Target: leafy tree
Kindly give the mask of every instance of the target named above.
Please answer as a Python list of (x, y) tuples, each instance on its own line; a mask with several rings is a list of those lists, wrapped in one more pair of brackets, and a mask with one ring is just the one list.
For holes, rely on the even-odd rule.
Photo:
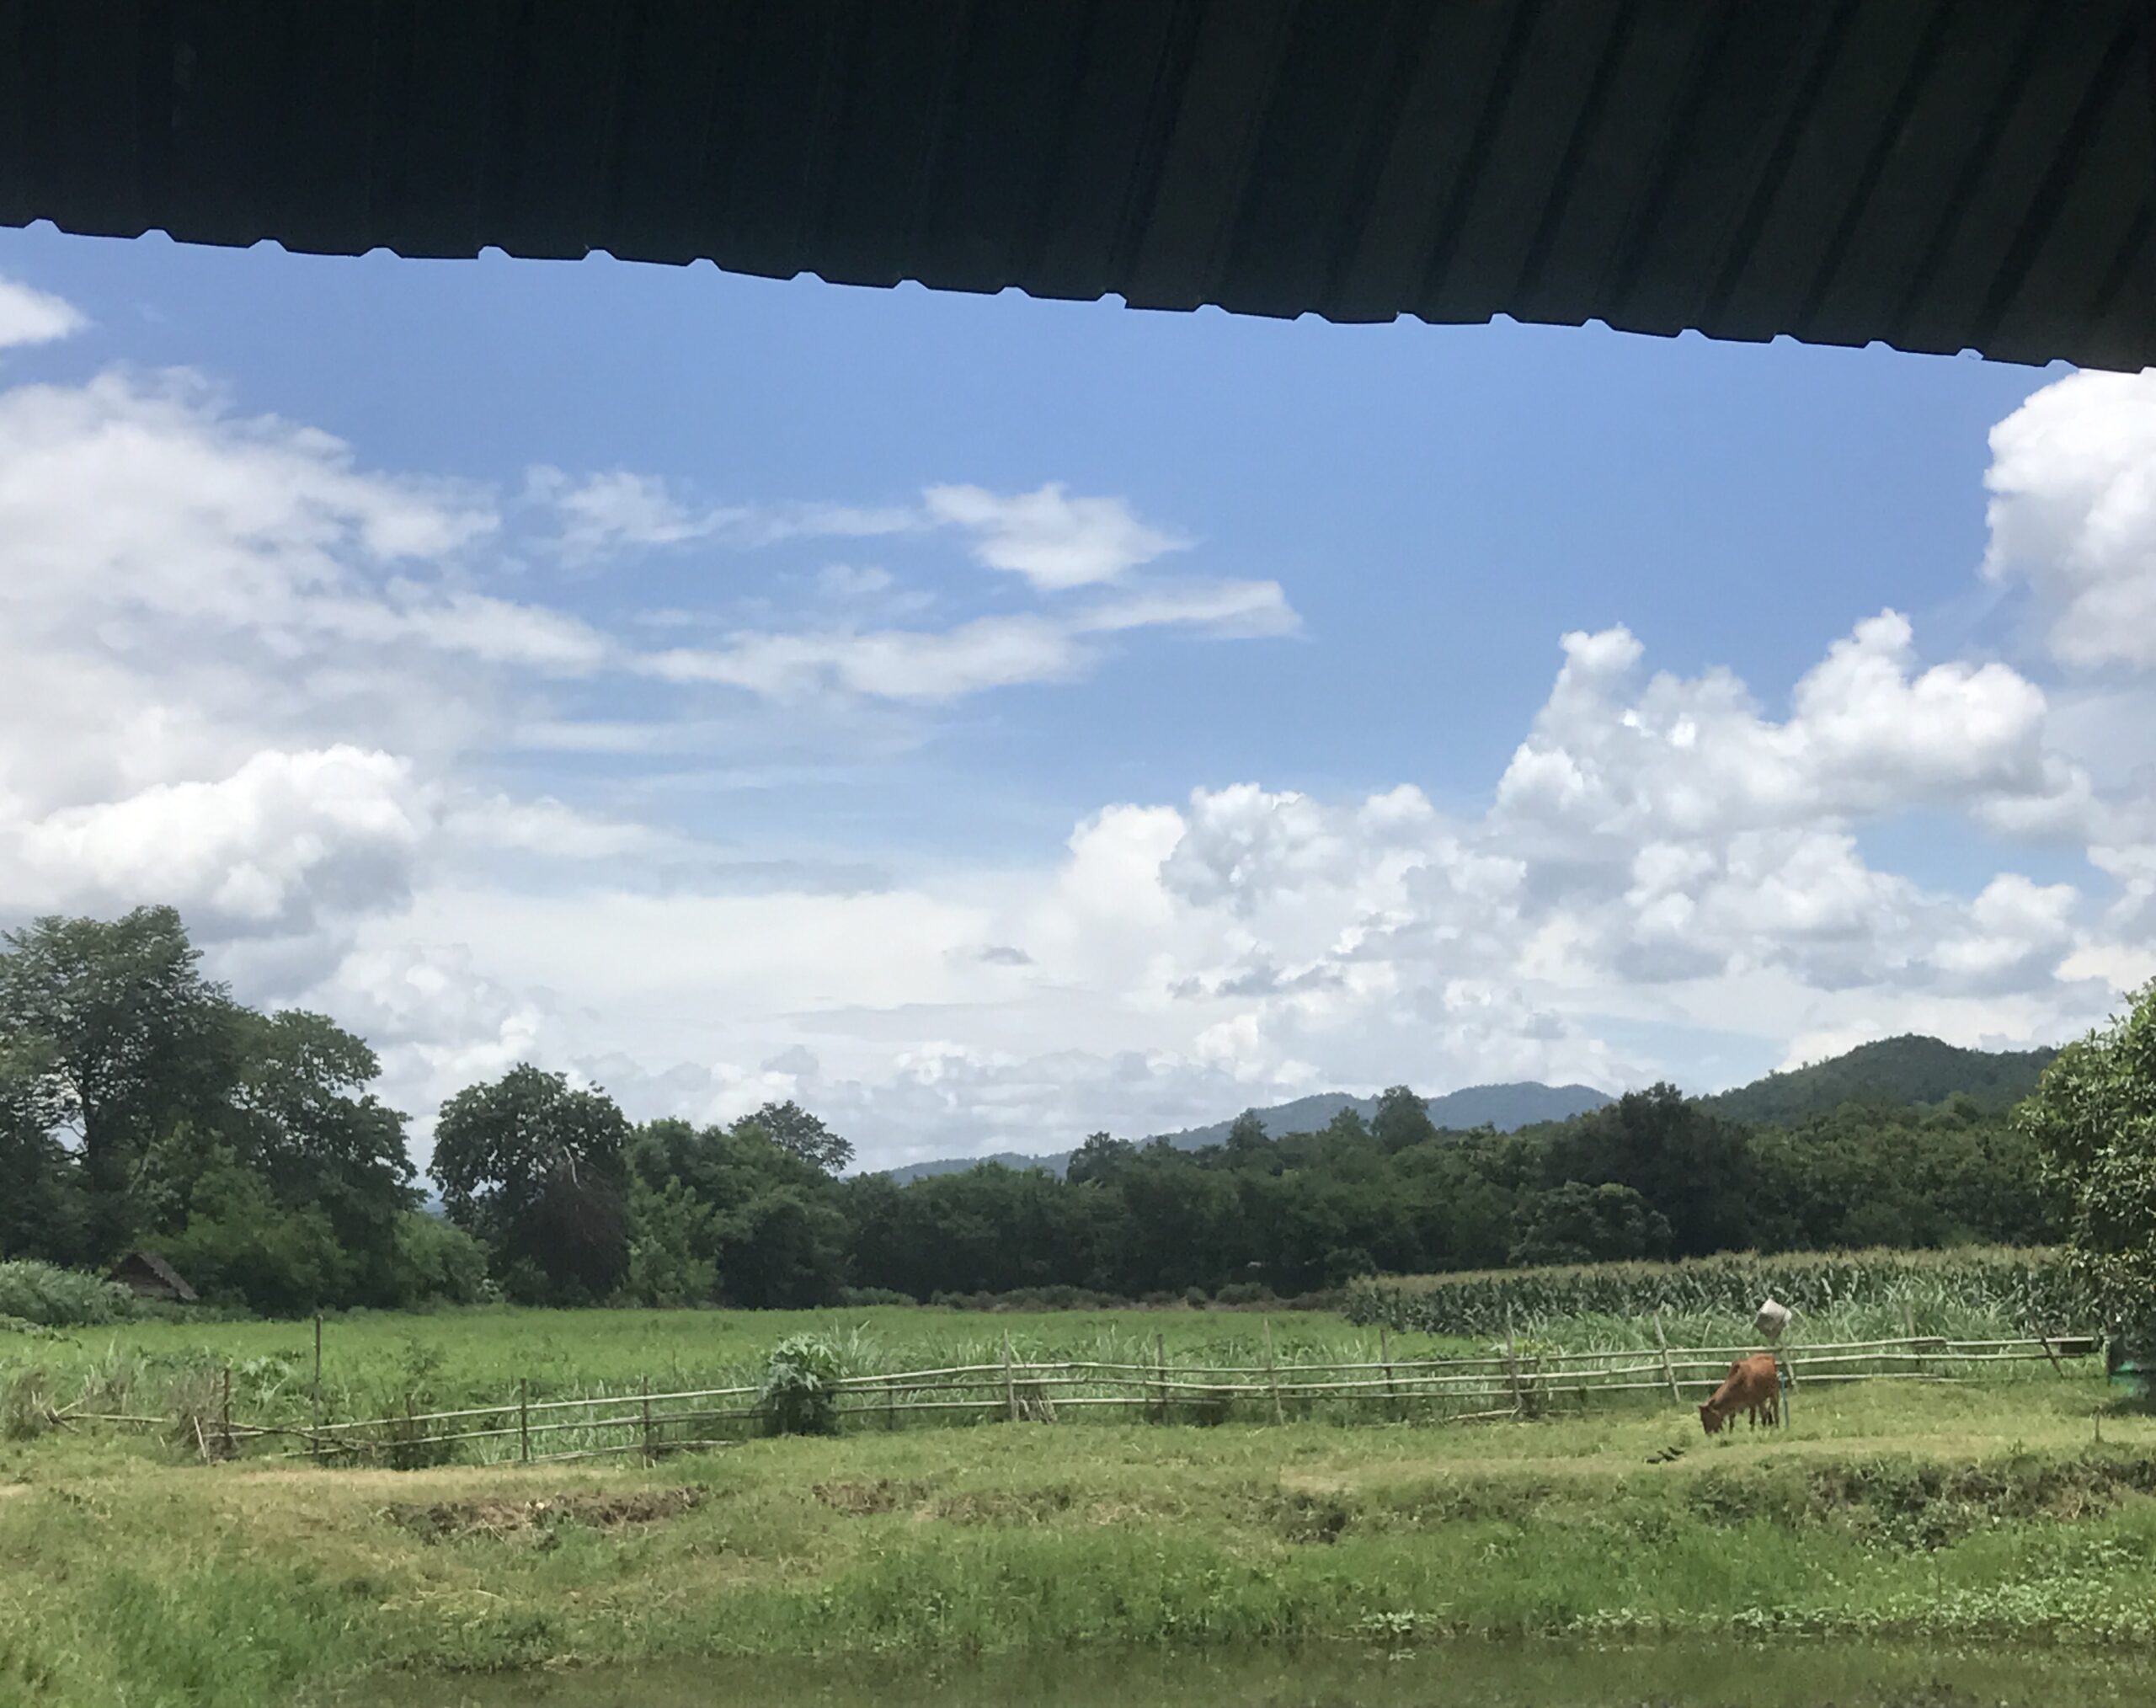
[(1371, 1133), (1388, 1152), (1396, 1153), (1414, 1145), (1426, 1143), (1438, 1136), (1438, 1130), (1431, 1119), (1424, 1100), (1403, 1084), (1387, 1088), (1380, 1096), (1370, 1124)]
[(72, 1129), (78, 1141), (85, 1199), (84, 1257), (96, 1262), (117, 1254), (136, 1231), (129, 1199), (134, 1167), (152, 1142), (179, 1120), (213, 1113), (232, 1081), (231, 1005), (224, 988), (204, 979), (179, 915), (170, 907), (141, 907), (114, 921), (47, 916), (0, 941), (0, 1038), (35, 1080), (35, 1097), (56, 1127)]
[(628, 1251), (622, 1294), (632, 1302), (651, 1306), (689, 1305), (711, 1301), (717, 1289), (715, 1214), (680, 1178), (670, 1178), (654, 1188), (640, 1174), (632, 1173), (627, 1195)]
[(473, 1237), (440, 1217), (416, 1209), (401, 1214), (397, 1225), (393, 1297), (399, 1305), (435, 1300), (450, 1304), (475, 1304), (484, 1297), (488, 1278), (487, 1252)]
[(309, 1313), (345, 1295), (349, 1289), (348, 1259), (328, 1216), (317, 1207), (289, 1207), (276, 1201), (267, 1180), (227, 1148), (212, 1146), (191, 1184), (189, 1214), (180, 1230), (147, 1241), (165, 1254), (205, 1299), (243, 1304), (272, 1316), (296, 1316)]
[(1223, 1158), (1230, 1166), (1247, 1166), (1269, 1157), (1273, 1145), (1262, 1121), (1254, 1109), (1246, 1109), (1232, 1121), (1222, 1147)]
[(1073, 1184), (1110, 1185), (1138, 1155), (1138, 1147), (1129, 1141), (1117, 1139), (1103, 1130), (1091, 1134), (1070, 1159), (1065, 1177)]
[(451, 1221), (474, 1234), (487, 1246), (495, 1274), (513, 1294), (532, 1302), (582, 1303), (613, 1292), (627, 1260), (623, 1148), (629, 1124), (603, 1090), (571, 1088), (565, 1076), (524, 1065), (495, 1081), (459, 1092), (440, 1110), (431, 1171)]
[(73, 1256), (80, 1248), (82, 1208), (70, 1160), (55, 1134), (56, 1122), (42, 1089), (42, 1077), (0, 1040), (0, 1259), (29, 1257), (54, 1261)]
[(1575, 1180), (1534, 1196), (1518, 1211), (1510, 1260), (1515, 1265), (1577, 1264), (1666, 1256), (1672, 1234), (1668, 1220), (1632, 1188), (1612, 1182), (1592, 1187)]
[(350, 1266), (349, 1297), (377, 1305), (396, 1302), (398, 1230), (403, 1217), (418, 1204), (402, 1117), (366, 1088), (379, 1076), (379, 1059), (364, 1042), (320, 1015), (291, 1010), (268, 1017), (240, 1009), (234, 1014), (232, 1034), (237, 1070), (228, 1115), (221, 1125), (235, 1152), (263, 1175), (279, 1204), (316, 1209), (327, 1217)]
[(1673, 1256), (1689, 1257), (1746, 1246), (1752, 1240), (1752, 1215), (1758, 1195), (1749, 1132), (1709, 1113), (1666, 1083), (1623, 1096), (1617, 1102), (1553, 1130), (1543, 1149), (1545, 1186), (1554, 1187), (1570, 1180), (1591, 1184), (1611, 1182), (1630, 1187), (1668, 1218)]
[(2017, 1112), (2016, 1124), (2040, 1145), (2070, 1196), (2069, 1244), (2071, 1260), (2107, 1317), (2140, 1346), (2156, 1344), (2156, 982), (2140, 991), (2127, 1012), (2062, 1050), (2046, 1070), (2035, 1093)]
[(855, 1151), (851, 1143), (830, 1131), (825, 1123), (794, 1102), (768, 1102), (750, 1118), (778, 1149), (832, 1176), (842, 1172), (851, 1161)]
[(681, 1230), (689, 1257), (712, 1263), (726, 1300), (746, 1307), (805, 1307), (834, 1302), (847, 1277), (846, 1224), (837, 1206), (841, 1188), (819, 1164), (772, 1140), (756, 1116), (725, 1129), (665, 1119), (639, 1128), (628, 1148), (631, 1172), (650, 1190), (663, 1192), (671, 1182), (709, 1215)]

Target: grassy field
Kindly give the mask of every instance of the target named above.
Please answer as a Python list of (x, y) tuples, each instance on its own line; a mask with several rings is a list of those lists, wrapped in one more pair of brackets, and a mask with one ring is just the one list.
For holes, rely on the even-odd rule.
[[(723, 1655), (956, 1654), (1346, 1640), (1384, 1646), (1464, 1635), (1609, 1637), (1673, 1633), (2031, 1639), (2156, 1647), (2156, 1420), (2116, 1414), (2099, 1380), (2080, 1377), (1955, 1389), (1881, 1384), (1804, 1396), (1789, 1433), (1704, 1439), (1689, 1412), (1668, 1404), (1586, 1419), (1462, 1428), (1015, 1426), (754, 1442), (648, 1468), (467, 1467), (410, 1472), (187, 1465), (154, 1444), (64, 1433), (0, 1448), (0, 1700), (130, 1707), (314, 1702), (367, 1675)], [(648, 1346), (696, 1325), (655, 1318)], [(1219, 1332), (1201, 1316), (1182, 1332)]]
[[(847, 1396), (847, 1428), (895, 1429), (979, 1422), (1006, 1403), (996, 1371), (1007, 1342), (1013, 1360), (1121, 1367), (1018, 1385), (1018, 1397), (1068, 1423), (1159, 1415), (1155, 1361), (1193, 1385), (1175, 1391), (1171, 1422), (1268, 1421), (1273, 1376), (1289, 1388), (1283, 1412), (1291, 1421), (1428, 1422), (1499, 1409), (1636, 1409), (1665, 1399), (1651, 1321), (1595, 1314), (1534, 1321), (1498, 1342), (1356, 1326), (1331, 1313), (1188, 1310), (990, 1314), (914, 1306), (835, 1312), (473, 1310), (434, 1315), (352, 1315), (324, 1323), (321, 1393), (315, 1393), (312, 1323), (160, 1320), (0, 1337), (0, 1435), (28, 1436), (61, 1419), (122, 1416), (195, 1457), (221, 1438), (221, 1422), (298, 1432), (326, 1422), (335, 1434), (327, 1454), (403, 1469), (735, 1439), (760, 1433), (758, 1388), (773, 1348), (787, 1337), (809, 1332), (835, 1348), (840, 1374), (856, 1378), (967, 1366), (986, 1371), (960, 1389), (914, 1383)], [(1918, 1318), (1867, 1304), (1806, 1316), (1793, 1327), (1790, 1346), (1897, 1335), (1913, 1319), (1922, 1332), (1981, 1340), (2013, 1332), (1996, 1314), (1941, 1300)], [(1523, 1390), (1497, 1365), (1449, 1374), (1449, 1389), (1397, 1400), (1379, 1386), (1416, 1359), (1484, 1357), (1508, 1343), (1520, 1354)], [(1559, 1376), (1545, 1391), (1536, 1370), (1582, 1367), (1569, 1353), (1636, 1348), (1632, 1393), (1577, 1394)], [(1750, 1347), (1752, 1326), (1736, 1312), (1663, 1318), (1671, 1345)], [(2028, 1362), (1946, 1366), (1993, 1384), (2057, 1379), (2031, 1345)], [(240, 1428), (239, 1446), (257, 1456), (314, 1453), (300, 1434), (251, 1437)], [(646, 1390), (662, 1397), (733, 1389), (732, 1396), (641, 1405)], [(1718, 1358), (1694, 1359), (1687, 1380), (1719, 1377)], [(1385, 1371), (1309, 1369), (1329, 1363), (1374, 1364), (1383, 1356)], [(1365, 1382), (1297, 1395), (1303, 1383)], [(1241, 1380), (1244, 1392), (1225, 1396), (1217, 1385)]]
[[(996, 1362), (1007, 1333), (1017, 1358), (1086, 1358), (1150, 1364), (1159, 1344), (1175, 1362), (1262, 1363), (1266, 1320), (1241, 1312), (1183, 1310), (986, 1314), (922, 1307), (878, 1307), (840, 1311), (541, 1310), (502, 1307), (428, 1315), (354, 1314), (324, 1323), (323, 1369), (324, 1412), (332, 1417), (382, 1417), (412, 1399), (419, 1410), (489, 1404), (514, 1396), (523, 1380), (535, 1401), (635, 1392), (641, 1380), (664, 1392), (755, 1384), (778, 1341), (803, 1332), (825, 1337), (837, 1348), (848, 1374)], [(184, 1321), (140, 1321), (32, 1337), (0, 1334), (0, 1387), (34, 1370), (62, 1403), (88, 1396), (92, 1411), (163, 1410), (176, 1392), (203, 1389), (232, 1368), (235, 1416), (302, 1421), (312, 1406), (312, 1324)], [(1278, 1360), (1377, 1356), (1378, 1334), (1327, 1313), (1282, 1313), (1270, 1319)], [(1468, 1342), (1415, 1333), (1391, 1338), (1401, 1358), (1471, 1350)]]

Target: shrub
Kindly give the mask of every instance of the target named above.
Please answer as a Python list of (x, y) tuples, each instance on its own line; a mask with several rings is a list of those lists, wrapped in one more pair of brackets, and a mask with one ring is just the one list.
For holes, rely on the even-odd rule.
[(100, 1325), (125, 1320), (136, 1314), (134, 1296), (125, 1288), (97, 1277), (35, 1260), (0, 1261), (0, 1315), (50, 1327)]
[(886, 1288), (868, 1287), (842, 1289), (839, 1303), (844, 1308), (863, 1308), (894, 1305), (910, 1306), (917, 1303), (910, 1295)]
[(760, 1396), (767, 1430), (772, 1434), (830, 1434), (837, 1433), (837, 1385), (841, 1374), (840, 1355), (829, 1342), (814, 1335), (796, 1335), (782, 1341), (773, 1351), (767, 1364)]
[(1270, 1288), (1261, 1283), (1242, 1281), (1227, 1284), (1219, 1288), (1214, 1297), (1217, 1304), (1228, 1306), (1246, 1306), (1274, 1302), (1274, 1294)]

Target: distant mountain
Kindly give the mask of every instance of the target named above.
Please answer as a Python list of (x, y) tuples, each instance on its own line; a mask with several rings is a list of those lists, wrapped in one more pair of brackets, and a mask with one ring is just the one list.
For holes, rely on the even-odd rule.
[[(1578, 1084), (1554, 1087), (1534, 1081), (1470, 1087), (1425, 1100), (1433, 1123), (1441, 1129), (1465, 1131), (1486, 1124), (1502, 1132), (1569, 1118), (1604, 1106), (1614, 1100), (1599, 1091)], [(1368, 1121), (1374, 1113), (1379, 1100), (1324, 1092), (1255, 1112), (1271, 1138), (1321, 1129), (1343, 1109), (1353, 1109)], [(1233, 1122), (1229, 1120), (1164, 1136), (1179, 1149), (1198, 1149), (1225, 1142)]]
[[(1503, 1131), (1567, 1118), (1604, 1106), (1614, 1100), (1599, 1091), (1579, 1084), (1553, 1087), (1536, 1081), (1470, 1087), (1425, 1100), (1432, 1120), (1441, 1129), (1464, 1130), (1486, 1124)], [(1367, 1120), (1376, 1110), (1377, 1100), (1335, 1092), (1316, 1094), (1255, 1111), (1270, 1137), (1321, 1129), (1343, 1109), (1353, 1108)], [(1014, 1167), (1040, 1167), (1060, 1174), (1068, 1165), (1070, 1151), (1030, 1157), (1002, 1153), (991, 1157), (939, 1160), (888, 1171), (898, 1183), (964, 1170), (990, 1161)], [(1233, 1123), (1231, 1119), (1160, 1136), (1178, 1149), (1195, 1150), (1224, 1142)]]
[(1071, 1152), (1064, 1152), (1044, 1156), (1026, 1156), (1015, 1153), (998, 1153), (978, 1157), (933, 1160), (885, 1171), (894, 1182), (901, 1184), (931, 1177), (960, 1172), (991, 1162), (1017, 1170), (1041, 1168), (1059, 1175), (1065, 1171)]
[(1845, 1054), (1699, 1100), (1705, 1108), (1730, 1118), (1758, 1124), (1785, 1125), (1827, 1112), (1849, 1102), (1929, 1106), (1965, 1094), (1987, 1110), (2004, 1110), (2029, 1095), (2057, 1050), (2047, 1048), (2022, 1052), (1991, 1052), (1959, 1048), (1927, 1036), (1906, 1035), (1862, 1045)]

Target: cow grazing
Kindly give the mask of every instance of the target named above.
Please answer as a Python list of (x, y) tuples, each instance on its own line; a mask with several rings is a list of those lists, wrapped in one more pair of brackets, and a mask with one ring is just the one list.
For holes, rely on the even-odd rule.
[(1771, 1428), (1778, 1418), (1779, 1381), (1774, 1357), (1770, 1353), (1758, 1353), (1732, 1363), (1727, 1375), (1715, 1394), (1699, 1407), (1705, 1433), (1714, 1435), (1740, 1411), (1748, 1412), (1752, 1427), (1758, 1428), (1763, 1417)]

